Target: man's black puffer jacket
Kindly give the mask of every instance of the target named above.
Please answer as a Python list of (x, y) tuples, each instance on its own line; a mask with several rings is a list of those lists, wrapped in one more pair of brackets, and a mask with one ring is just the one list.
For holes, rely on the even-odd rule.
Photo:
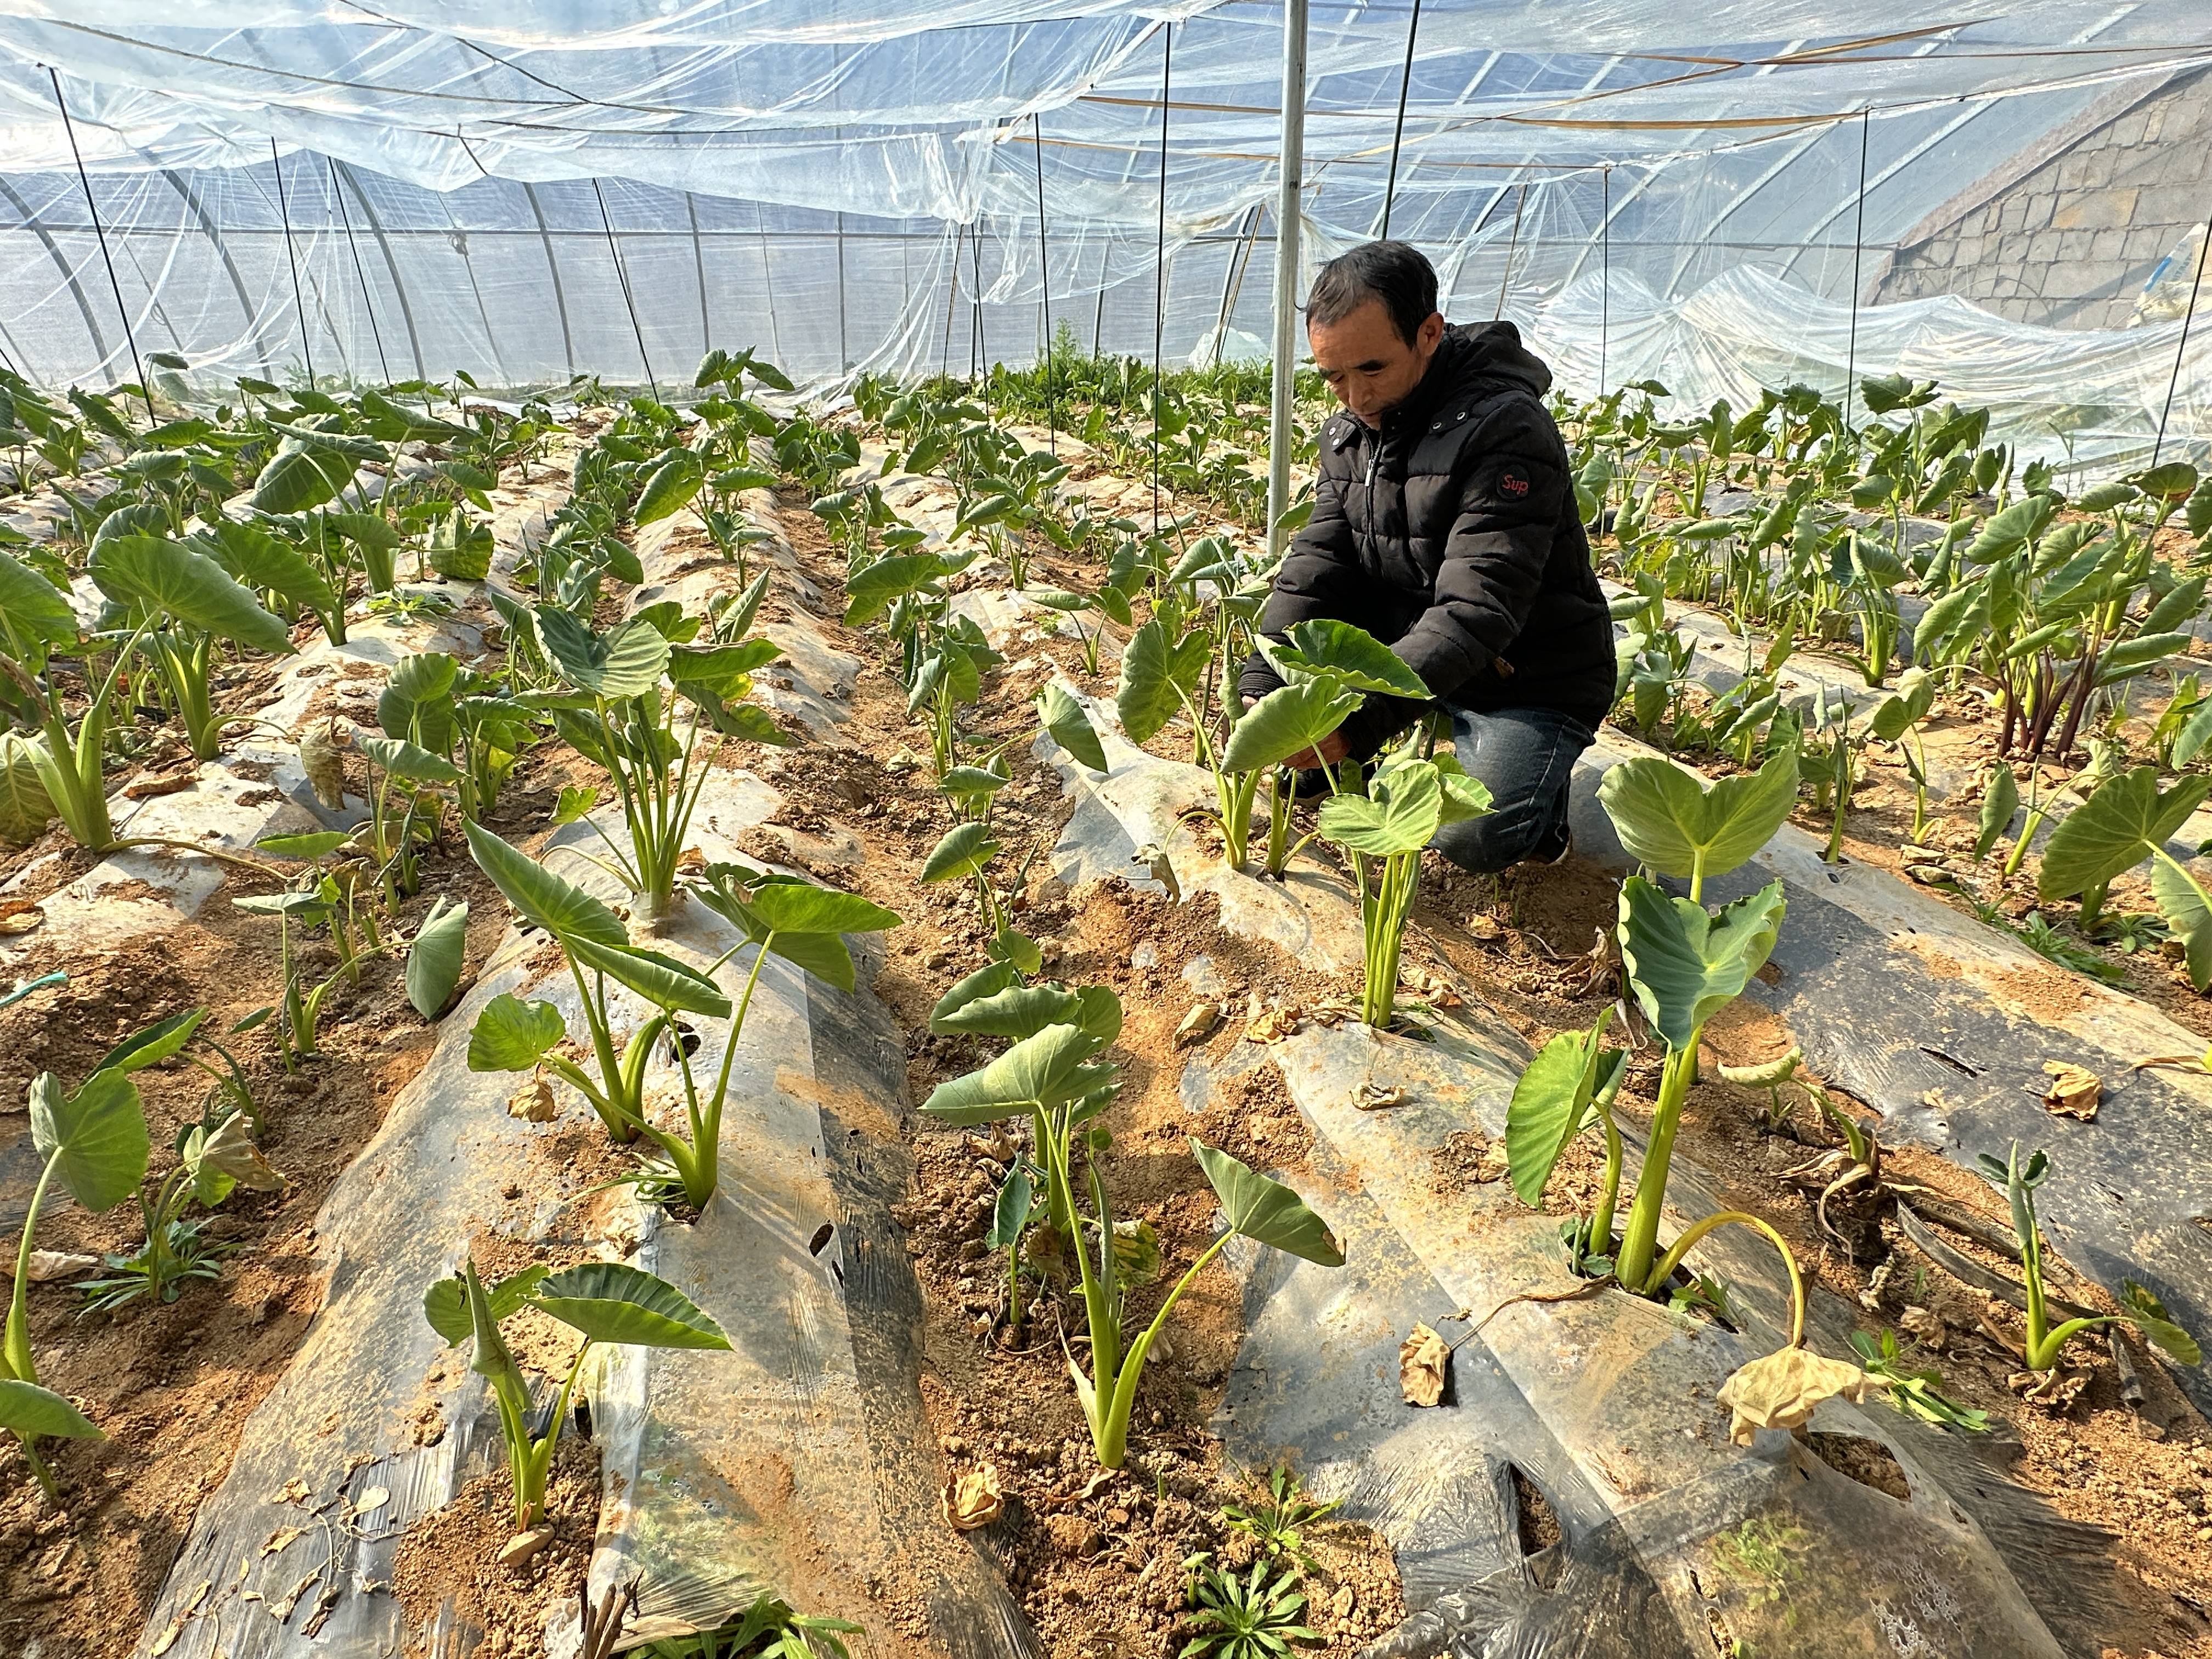
[[(1322, 426), (1315, 513), (1288, 548), (1259, 625), (1271, 637), (1308, 618), (1335, 618), (1359, 626), (1393, 647), (1440, 701), (1480, 712), (1528, 705), (1560, 709), (1594, 728), (1608, 711), (1616, 676), (1613, 631), (1576, 501), (1565, 445), (1541, 398), (1552, 380), (1547, 366), (1523, 348), (1512, 323), (1449, 327), (1420, 384), (1376, 432), (1344, 410)], [(1364, 759), (1412, 720), (1419, 704), (1375, 696), (1341, 728), (1352, 756)], [(1239, 692), (1251, 702), (1281, 684), (1256, 652), (1240, 675)]]

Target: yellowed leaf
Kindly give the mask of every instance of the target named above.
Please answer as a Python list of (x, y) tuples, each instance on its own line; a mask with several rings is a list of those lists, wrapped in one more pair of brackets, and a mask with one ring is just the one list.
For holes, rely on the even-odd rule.
[(1732, 1411), (1731, 1439), (1741, 1447), (1753, 1445), (1757, 1428), (1796, 1429), (1804, 1425), (1821, 1402), (1835, 1396), (1855, 1401), (1862, 1399), (1868, 1378), (1858, 1366), (1830, 1359), (1802, 1347), (1788, 1347), (1742, 1365), (1724, 1383), (1715, 1397)]
[(1416, 1323), (1408, 1337), (1401, 1343), (1400, 1358), (1401, 1393), (1406, 1402), (1415, 1407), (1433, 1407), (1441, 1402), (1447, 1383), (1451, 1351), (1439, 1334), (1425, 1323)]
[(994, 1465), (984, 1463), (952, 1480), (940, 1495), (940, 1511), (946, 1522), (955, 1531), (969, 1531), (988, 1526), (999, 1519), (1004, 1511), (1004, 1500)]
[(262, 1547), (261, 1553), (263, 1556), (279, 1554), (306, 1533), (304, 1527), (287, 1527), (273, 1532)]
[(1371, 1078), (1362, 1081), (1354, 1092), (1352, 1103), (1357, 1109), (1366, 1111), (1383, 1109), (1406, 1104), (1407, 1092), (1401, 1085), (1383, 1085)]
[(2044, 1103), (2053, 1115), (2069, 1116), (2083, 1121), (2094, 1121), (2101, 1099), (2101, 1081), (2098, 1075), (2077, 1065), (2057, 1060), (2045, 1060), (2043, 1069), (2051, 1080), (2044, 1095)]
[(16, 899), (0, 901), (0, 936), (15, 936), (27, 933), (42, 925), (46, 918), (42, 906), (33, 901)]
[(391, 1495), (388, 1488), (380, 1486), (368, 1488), (355, 1503), (353, 1512), (356, 1517), (365, 1516), (381, 1507), (388, 1502)]
[(542, 1123), (553, 1121), (557, 1115), (557, 1107), (550, 1085), (541, 1077), (533, 1077), (515, 1091), (508, 1098), (506, 1109), (511, 1117), (527, 1121)]
[(1201, 1042), (1212, 1033), (1219, 1022), (1222, 1012), (1218, 1002), (1206, 1001), (1194, 1005), (1179, 1024), (1175, 1034), (1175, 1042), (1178, 1046)]

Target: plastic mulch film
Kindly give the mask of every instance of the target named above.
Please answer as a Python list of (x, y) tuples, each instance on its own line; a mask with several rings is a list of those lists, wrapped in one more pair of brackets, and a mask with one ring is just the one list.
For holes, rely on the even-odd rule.
[[(1751, 865), (1710, 884), (1711, 902), (1729, 900), (1778, 877), (1784, 881), (1790, 913), (1769, 963), (1777, 974), (1754, 981), (1746, 994), (1785, 1019), (1815, 1072), (1882, 1114), (1885, 1138), (1925, 1145), (1972, 1170), (1981, 1152), (2003, 1157), (2011, 1142), (2048, 1150), (2053, 1170), (2037, 1194), (2040, 1223), (2065, 1260), (2112, 1291), (2128, 1278), (2147, 1285), (2190, 1330), (2212, 1330), (2212, 1079), (2175, 1067), (2135, 1069), (2145, 1058), (2197, 1054), (2203, 1041), (2139, 1000), (2063, 969), (1877, 866), (1824, 863), (1817, 839), (1786, 824)], [(1577, 851), (1620, 868), (1629, 864), (1594, 793), (1605, 767), (1645, 750), (1608, 732), (1577, 766), (1571, 821)], [(2079, 1065), (2100, 1077), (2104, 1095), (2094, 1122), (2060, 1118), (2044, 1107), (2046, 1060)], [(2199, 1367), (2169, 1370), (2199, 1410), (2212, 1410), (2212, 1382)]]
[[(1701, 1257), (1730, 1281), (1741, 1335), (1609, 1290), (1541, 1304), (1508, 1298), (1571, 1291), (1553, 1220), (1527, 1212), (1503, 1183), (1436, 1182), (1431, 1156), (1452, 1133), (1474, 1127), (1497, 1139), (1527, 1050), (1504, 1021), (1478, 1002), (1447, 1015), (1431, 1043), (1309, 1022), (1290, 1036), (1186, 1068), (1185, 1103), (1202, 1110), (1216, 1079), (1274, 1060), (1316, 1137), (1297, 1187), (1346, 1241), (1348, 1267), (1326, 1271), (1271, 1254), (1243, 1255), (1247, 1337), (1231, 1379), (1221, 1425), (1230, 1454), (1253, 1468), (1290, 1458), (1316, 1490), (1378, 1529), (1396, 1552), (1412, 1616), (1379, 1654), (1692, 1658), (1716, 1652), (2042, 1656), (2079, 1651), (2102, 1604), (2100, 1534), (2062, 1522), (1960, 1445), (1885, 1411), (1829, 1401), (1814, 1420), (1816, 1437), (1896, 1465), (1905, 1498), (1850, 1479), (1787, 1434), (1764, 1431), (1749, 1449), (1733, 1446), (1714, 1392), (1739, 1364), (1781, 1345), (1787, 1290), (1764, 1244), (1711, 1235)], [(1064, 765), (1079, 805), (1054, 857), (1064, 879), (1115, 871), (1140, 883), (1157, 877), (1121, 862), (1160, 830), (1159, 805), (1203, 781), (1194, 768), (1140, 754), (1103, 732), (1111, 767), (1105, 777)], [(1287, 888), (1203, 868), (1205, 855), (1169, 847), (1176, 888), (1222, 891), (1224, 925), (1245, 933), (1276, 900), (1237, 900), (1237, 886), (1273, 893), (1310, 914), (1315, 935), (1358, 932), (1345, 886), (1320, 877)], [(1399, 1395), (1398, 1342), (1419, 1319), (1450, 1335), (1496, 1311), (1455, 1352), (1445, 1406), (1418, 1411)], [(1721, 1208), (1697, 1170), (1676, 1156), (1669, 1194), (1684, 1218)], [(1844, 1352), (1850, 1310), (1823, 1297), (1814, 1305), (1813, 1341)], [(1364, 1111), (1376, 1086), (1403, 1091), (1402, 1106)]]
[[(366, 816), (366, 804), (349, 793), (338, 809), (322, 805), (301, 768), (296, 744), (271, 732), (299, 733), (335, 714), (360, 729), (377, 731), (377, 703), (392, 668), (407, 655), (441, 650), (468, 663), (482, 655), (484, 628), (494, 620), (477, 584), (468, 584), (453, 614), (437, 617), (349, 617), (346, 644), (334, 645), (319, 633), (276, 666), (270, 696), (220, 757), (195, 766), (189, 787), (141, 801), (118, 790), (108, 804), (119, 835), (158, 836), (244, 851), (264, 836), (356, 825)], [(109, 856), (39, 901), (44, 917), (36, 930), (0, 942), (0, 976), (12, 978), (55, 970), (82, 972), (125, 943), (138, 945), (192, 921), (226, 880), (217, 861), (177, 848), (130, 848)], [(549, 516), (568, 495), (568, 484), (548, 483), (500, 492), (492, 523), (499, 566), (510, 567), (524, 546), (542, 536)], [(20, 1118), (0, 1145), (0, 1229), (20, 1223), (39, 1173), (27, 1129)], [(36, 881), (46, 866), (41, 860), (16, 872), (9, 890)], [(454, 584), (422, 589), (407, 583), (402, 590), (454, 594)]]
[[(713, 1628), (770, 1589), (804, 1609), (869, 1620), (871, 1592), (901, 1595), (929, 1607), (934, 1640), (955, 1659), (1027, 1659), (1035, 1647), (1018, 1608), (978, 1552), (935, 1520), (939, 1475), (919, 1394), (921, 1295), (889, 1209), (908, 1182), (897, 1123), (904, 1063), (897, 1032), (871, 994), (842, 995), (773, 958), (759, 977), (733, 1078), (721, 1149), (723, 1186), (696, 1221), (672, 1223), (612, 1192), (590, 1193), (571, 1166), (576, 1138), (604, 1133), (586, 1104), (563, 1091), (554, 1123), (530, 1126), (502, 1109), (514, 1079), (467, 1071), (468, 1034), (479, 1010), (499, 993), (549, 999), (575, 1023), (575, 987), (550, 940), (511, 930), (475, 985), (441, 1024), (439, 1044), (318, 1218), (330, 1291), (292, 1366), (249, 1421), (228, 1477), (202, 1510), (146, 1629), (141, 1656), (387, 1654), (419, 1643), (443, 1659), (471, 1653), (481, 1635), (449, 1606), (424, 1631), (410, 1624), (387, 1589), (400, 1536), (476, 1475), (502, 1467), (495, 1415), (484, 1387), (422, 1319), (421, 1297), (475, 1235), (572, 1246), (635, 1261), (669, 1278), (724, 1326), (731, 1352), (610, 1352), (587, 1381), (605, 1481), (594, 1587), (643, 1576), (639, 1629)], [(777, 809), (779, 796), (747, 774), (717, 776), (694, 818), (693, 842), (708, 860), (739, 858), (736, 842)], [(688, 902), (651, 936), (653, 947), (705, 965), (736, 942), (726, 923)], [(648, 1071), (648, 1100), (679, 1105), (672, 1051), (663, 1048)], [(574, 856), (556, 867), (611, 901), (612, 878)], [(550, 1650), (574, 1650), (573, 1608), (553, 1613)], [(694, 1064), (716, 1066), (722, 1033), (702, 1023)], [(550, 846), (588, 850), (597, 833), (583, 823), (559, 831)], [(720, 970), (734, 996), (750, 960)], [(647, 588), (680, 579), (649, 563)], [(629, 1020), (645, 1012), (616, 992)], [(363, 1494), (389, 1495), (361, 1514)]]

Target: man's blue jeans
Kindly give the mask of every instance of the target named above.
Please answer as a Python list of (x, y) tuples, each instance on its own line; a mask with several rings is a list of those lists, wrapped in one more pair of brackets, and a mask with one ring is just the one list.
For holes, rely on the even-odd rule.
[(1487, 813), (1441, 829), (1431, 843), (1455, 863), (1472, 872), (1498, 872), (1529, 858), (1554, 858), (1565, 848), (1569, 788), (1576, 758), (1594, 742), (1594, 732), (1574, 717), (1553, 709), (1529, 706), (1482, 714), (1449, 707), (1457, 759), (1490, 790), (1493, 804)]

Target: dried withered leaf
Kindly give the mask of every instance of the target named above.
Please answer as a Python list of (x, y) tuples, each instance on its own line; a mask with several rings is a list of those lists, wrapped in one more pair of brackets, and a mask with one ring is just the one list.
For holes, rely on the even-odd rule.
[(2021, 1371), (2008, 1375), (2008, 1384), (2024, 1398), (2052, 1411), (2068, 1410), (2087, 1386), (2091, 1376), (2087, 1370), (2067, 1370), (2055, 1368), (2046, 1372)]
[(306, 1533), (307, 1528), (303, 1527), (287, 1527), (273, 1532), (262, 1546), (261, 1555), (265, 1556), (281, 1553)]
[(1304, 1019), (1304, 1010), (1293, 1004), (1268, 1007), (1251, 1021), (1245, 1034), (1247, 1040), (1263, 1044), (1273, 1043), (1297, 1032)]
[(230, 1178), (240, 1186), (253, 1191), (280, 1191), (285, 1187), (285, 1177), (272, 1167), (251, 1138), (247, 1119), (244, 1112), (234, 1112), (204, 1142), (198, 1156), (201, 1164)]
[(1407, 1092), (1402, 1085), (1380, 1084), (1370, 1078), (1363, 1080), (1354, 1091), (1352, 1103), (1357, 1109), (1366, 1111), (1378, 1110), (1402, 1105), (1407, 1102)]
[(1180, 1023), (1175, 1033), (1175, 1042), (1178, 1046), (1201, 1042), (1212, 1032), (1221, 1018), (1221, 1007), (1217, 1002), (1205, 1001), (1194, 1005)]
[(1441, 1335), (1425, 1323), (1417, 1323), (1409, 1335), (1401, 1345), (1400, 1357), (1401, 1395), (1407, 1404), (1421, 1407), (1434, 1407), (1441, 1402), (1447, 1384), (1451, 1350)]
[(353, 1513), (356, 1517), (365, 1516), (381, 1507), (389, 1501), (391, 1495), (388, 1488), (380, 1486), (370, 1487), (361, 1495), (353, 1505)]
[(1180, 902), (1182, 898), (1180, 886), (1171, 862), (1164, 849), (1154, 843), (1148, 843), (1134, 851), (1131, 862), (1146, 866), (1148, 874), (1164, 886), (1170, 902)]
[(1505, 931), (1494, 917), (1484, 913), (1477, 913), (1468, 919), (1467, 932), (1477, 940), (1492, 941), (1502, 938)]
[(302, 1480), (295, 1478), (287, 1481), (268, 1501), (284, 1504), (300, 1504), (307, 1502), (311, 1496), (311, 1490)]
[(344, 772), (343, 757), (337, 738), (336, 719), (312, 726), (299, 738), (299, 756), (302, 769), (321, 805), (334, 810), (343, 808), (344, 798)]
[(515, 1091), (508, 1098), (506, 1109), (510, 1116), (523, 1121), (540, 1123), (552, 1121), (557, 1115), (557, 1105), (550, 1085), (541, 1077), (533, 1077)]
[(1757, 1427), (1796, 1430), (1808, 1421), (1820, 1403), (1834, 1396), (1858, 1401), (1868, 1382), (1864, 1372), (1856, 1365), (1832, 1360), (1801, 1347), (1788, 1347), (1741, 1366), (1721, 1388), (1715, 1398), (1732, 1411), (1731, 1439), (1741, 1447), (1753, 1445)]
[(15, 899), (0, 902), (0, 936), (18, 936), (33, 931), (42, 925), (46, 917), (41, 904), (33, 901)]
[(2044, 1104), (2052, 1114), (2094, 1122), (2101, 1100), (2101, 1080), (2098, 1075), (2075, 1064), (2046, 1060), (2043, 1068), (2051, 1079), (2043, 1097)]
[(197, 779), (197, 764), (184, 770), (163, 775), (143, 775), (125, 784), (120, 792), (125, 799), (140, 800), (180, 793), (191, 787)]
[(954, 1531), (972, 1531), (994, 1523), (1004, 1512), (1004, 1500), (994, 1465), (983, 1463), (951, 1480), (940, 1495), (940, 1511), (945, 1522)]
[[(27, 1280), (33, 1284), (77, 1278), (100, 1269), (104, 1262), (97, 1255), (48, 1250), (33, 1250), (28, 1259)], [(12, 1259), (0, 1259), (0, 1272), (13, 1275), (15, 1265)]]

